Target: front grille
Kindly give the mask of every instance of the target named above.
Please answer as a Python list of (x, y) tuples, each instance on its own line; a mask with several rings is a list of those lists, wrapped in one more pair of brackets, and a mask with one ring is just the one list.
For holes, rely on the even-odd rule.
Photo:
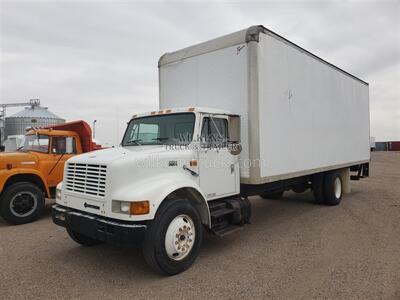
[(68, 163), (67, 165), (65, 182), (66, 186), (66, 190), (95, 196), (104, 197), (105, 195), (106, 182), (107, 166), (103, 165), (92, 164), (72, 163)]

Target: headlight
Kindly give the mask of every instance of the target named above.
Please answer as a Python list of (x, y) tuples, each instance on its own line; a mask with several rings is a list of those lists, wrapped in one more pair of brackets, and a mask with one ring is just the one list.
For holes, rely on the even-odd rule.
[(56, 192), (56, 198), (57, 200), (61, 200), (61, 189), (58, 189), (57, 187)]
[(120, 202), (120, 208), (121, 212), (125, 213), (129, 213), (130, 211), (130, 202)]
[(116, 213), (121, 213), (131, 215), (141, 215), (148, 214), (150, 211), (150, 207), (149, 202), (148, 200), (140, 201), (132, 201), (134, 202), (123, 201), (113, 200), (112, 203), (112, 211)]

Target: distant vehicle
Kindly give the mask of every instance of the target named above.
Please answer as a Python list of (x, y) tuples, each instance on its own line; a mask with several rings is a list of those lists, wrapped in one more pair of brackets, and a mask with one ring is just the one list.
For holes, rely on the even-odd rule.
[(99, 149), (100, 146), (92, 142), (91, 131), (90, 127), (85, 121), (76, 121), (43, 128), (30, 130), (25, 134), (23, 145), (15, 152), (6, 152), (0, 153), (0, 214), (9, 224), (21, 224), (30, 222), (34, 220), (41, 214), (45, 201), (45, 197), (50, 198), (54, 198), (57, 184), (62, 181), (64, 165), (65, 161), (75, 155)]
[(372, 137), (371, 135), (370, 140), (370, 149), (371, 151), (375, 151), (376, 145), (376, 141), (375, 137)]
[[(369, 131), (369, 91), (368, 84), (261, 26), (255, 26), (247, 29), (175, 52), (163, 55), (159, 62), (160, 109), (149, 113), (134, 115), (128, 125), (120, 147), (85, 154), (69, 159), (66, 166), (64, 180), (58, 187), (57, 199), (53, 211), (53, 222), (66, 228), (71, 238), (78, 243), (89, 246), (103, 242), (126, 243), (141, 241), (145, 260), (156, 271), (170, 275), (179, 273), (189, 268), (199, 253), (204, 229), (221, 237), (241, 229), (249, 222), (251, 214), (249, 196), (258, 195), (264, 198), (279, 198), (288, 189), (300, 193), (312, 189), (318, 203), (326, 205), (339, 205), (343, 193), (349, 192), (350, 179), (357, 179), (368, 176), (370, 156)], [(351, 171), (358, 172), (351, 177)]]

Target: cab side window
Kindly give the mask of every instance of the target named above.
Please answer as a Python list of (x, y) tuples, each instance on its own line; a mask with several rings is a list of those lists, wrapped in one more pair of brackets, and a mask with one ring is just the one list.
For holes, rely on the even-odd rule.
[(201, 134), (201, 141), (207, 143), (208, 145), (214, 143), (225, 143), (228, 139), (228, 126), (227, 121), (226, 119), (218, 118), (213, 118), (205, 117), (204, 119), (203, 117), (203, 122)]
[(52, 140), (52, 145), (51, 150), (52, 154), (75, 154), (77, 153), (76, 146), (76, 141), (74, 137), (53, 137)]

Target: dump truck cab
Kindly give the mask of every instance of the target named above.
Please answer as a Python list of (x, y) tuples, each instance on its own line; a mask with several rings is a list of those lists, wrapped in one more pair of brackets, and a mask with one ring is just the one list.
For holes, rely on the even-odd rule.
[(80, 154), (88, 150), (92, 150), (94, 147), (84, 149), (82, 141), (86, 141), (91, 134), (90, 128), (86, 122), (78, 121), (54, 126), (49, 128), (31, 129), (27, 131), (22, 144), (15, 152), (5, 152), (0, 154), (0, 214), (8, 223), (18, 224), (30, 222), (40, 215), (44, 205), (44, 198), (55, 198), (55, 189), (58, 183), (62, 181), (64, 165), (65, 161), (75, 155)]

